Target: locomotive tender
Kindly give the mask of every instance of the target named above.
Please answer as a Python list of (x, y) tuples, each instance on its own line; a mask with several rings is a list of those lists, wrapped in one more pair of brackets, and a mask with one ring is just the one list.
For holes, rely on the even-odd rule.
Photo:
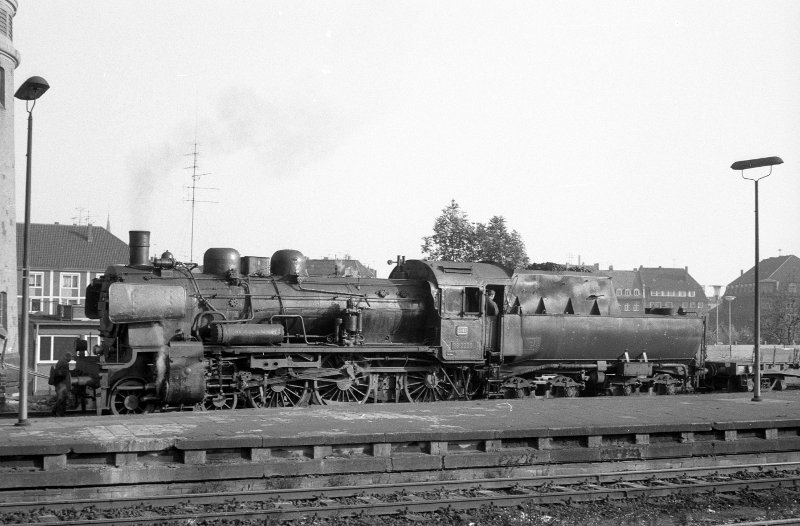
[[(337, 276), (309, 278), (301, 252), (281, 249), (270, 258), (242, 257), (232, 248), (210, 248), (205, 254), (201, 273), (194, 265), (176, 262), (170, 253), (149, 260), (149, 232), (131, 231), (129, 265), (112, 265), (86, 289), (86, 315), (100, 320), (100, 344), (90, 353), (80, 351), (71, 383), (82, 397), (94, 397), (98, 414), (106, 409), (116, 414), (147, 412), (168, 407), (204, 407), (208, 409), (299, 406), (311, 403), (420, 402), (461, 399), (594, 394), (629, 394), (639, 391), (669, 394), (694, 388), (703, 372), (704, 320), (694, 315), (650, 314), (621, 316), (610, 278), (590, 274), (509, 270), (496, 264), (406, 260), (400, 258), (388, 279)], [(493, 290), (500, 313), (487, 316), (486, 295)]]

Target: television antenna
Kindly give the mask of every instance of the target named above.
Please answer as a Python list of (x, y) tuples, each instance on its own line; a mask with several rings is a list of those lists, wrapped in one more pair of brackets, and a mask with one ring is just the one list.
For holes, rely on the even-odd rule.
[(88, 224), (92, 224), (95, 218), (92, 216), (87, 208), (78, 207), (74, 209), (77, 211), (78, 215), (71, 218), (74, 225), (81, 226), (85, 223)]
[(191, 223), (190, 246), (190, 262), (194, 261), (193, 253), (194, 237), (195, 211), (197, 203), (218, 203), (215, 201), (197, 200), (196, 193), (197, 190), (218, 190), (218, 188), (200, 187), (197, 184), (200, 178), (205, 175), (209, 175), (209, 173), (198, 173), (198, 158), (199, 154), (197, 141), (193, 145), (193, 152), (184, 155), (192, 157), (192, 165), (184, 169), (192, 169), (192, 181), (191, 186), (184, 187), (191, 190), (191, 198), (186, 200), (191, 202)]

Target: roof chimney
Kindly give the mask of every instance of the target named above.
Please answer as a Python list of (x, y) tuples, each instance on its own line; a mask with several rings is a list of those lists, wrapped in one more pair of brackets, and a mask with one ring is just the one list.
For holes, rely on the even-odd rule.
[(92, 225), (90, 222), (87, 226), (87, 242), (92, 244), (93, 240), (93, 230)]

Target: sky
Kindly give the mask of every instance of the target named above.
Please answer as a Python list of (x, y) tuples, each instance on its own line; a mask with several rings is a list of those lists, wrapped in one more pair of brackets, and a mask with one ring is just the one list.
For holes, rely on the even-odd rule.
[[(785, 161), (759, 184), (761, 258), (800, 253), (800, 1), (530, 1), (280, 2), (232, 0), (86, 0), (70, 2), (20, 0), (14, 23), (14, 45), (23, 59), (15, 74), (17, 85), (33, 74), (44, 77), (52, 88), (37, 102), (34, 113), (32, 222), (110, 224), (113, 233), (127, 242), (128, 230), (150, 230), (154, 254), (170, 249), (180, 261), (199, 260), (208, 247), (234, 247), (243, 255), (268, 256), (278, 249), (294, 248), (313, 258), (353, 256), (387, 276), (394, 257), (420, 258), (422, 238), (431, 234), (434, 220), (453, 198), (473, 221), (484, 222), (499, 214), (521, 235), (531, 260), (611, 265), (618, 270), (648, 266), (685, 267), (701, 285), (729, 283), (754, 264), (754, 184), (729, 167), (734, 161), (778, 155)], [(17, 218), (24, 218), (26, 112), (16, 103)], [(195, 144), (197, 148), (194, 229), (190, 202)]]

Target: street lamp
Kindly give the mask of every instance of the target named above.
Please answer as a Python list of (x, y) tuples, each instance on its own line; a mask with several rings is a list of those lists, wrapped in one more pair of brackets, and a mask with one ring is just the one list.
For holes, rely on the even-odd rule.
[(37, 99), (49, 89), (49, 85), (46, 80), (38, 76), (33, 76), (26, 80), (15, 93), (15, 98), (26, 101), (26, 110), (28, 114), (26, 180), (25, 209), (22, 272), (22, 344), (20, 350), (19, 389), (19, 419), (16, 425), (21, 426), (30, 425), (27, 418), (28, 392), (28, 361), (29, 339), (29, 261), (31, 190), (32, 138), (33, 117), (32, 113)]
[(729, 307), (728, 319), (729, 323), (728, 329), (729, 341), (729, 353), (732, 357), (732, 328), (731, 317), (732, 303), (734, 299), (735, 301), (735, 296), (729, 295), (725, 295), (724, 298), (728, 303)]
[[(764, 158), (754, 159), (734, 162), (731, 166), (732, 169), (741, 171), (743, 179), (754, 181), (755, 187), (755, 262), (754, 291), (755, 295), (754, 308), (755, 319), (754, 322), (754, 394), (753, 401), (761, 401), (760, 390), (760, 382), (761, 378), (760, 365), (760, 315), (759, 292), (759, 225), (758, 202), (758, 181), (771, 175), (773, 166), (784, 163), (781, 158), (775, 156)], [(768, 174), (758, 177), (745, 177), (744, 170), (755, 168), (767, 167), (767, 165), (770, 169)]]
[(719, 343), (719, 332), (718, 334), (719, 328), (719, 302), (721, 287), (721, 285), (712, 285), (714, 290), (715, 304), (716, 321), (715, 332), (715, 345)]

